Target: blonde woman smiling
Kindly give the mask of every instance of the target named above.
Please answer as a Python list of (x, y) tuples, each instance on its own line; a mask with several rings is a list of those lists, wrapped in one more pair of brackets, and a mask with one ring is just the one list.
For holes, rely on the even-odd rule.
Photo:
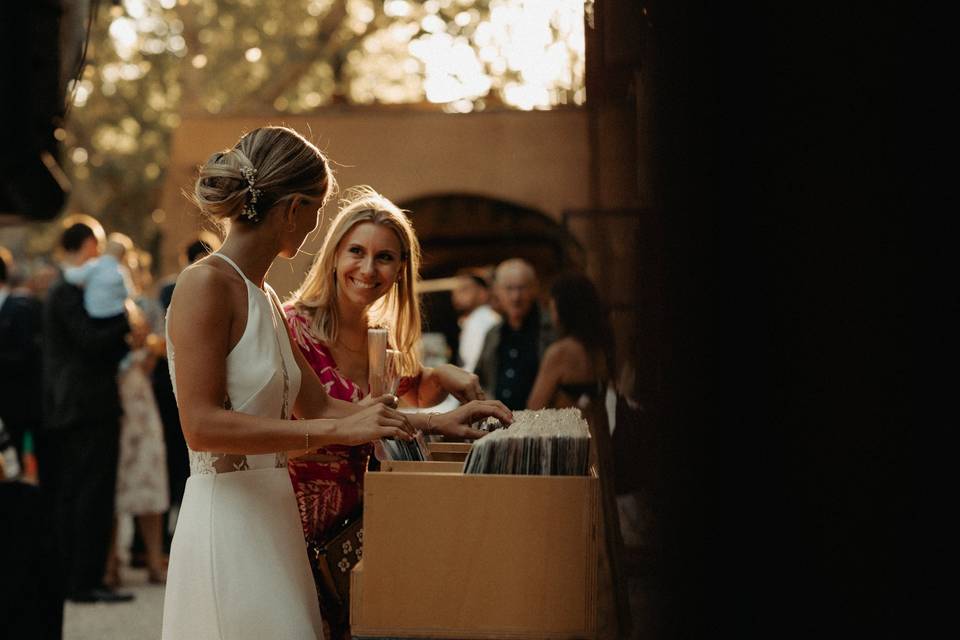
[[(509, 422), (511, 414), (501, 402), (484, 400), (477, 377), (451, 365), (428, 368), (419, 362), (418, 345), (421, 334), (421, 313), (416, 289), (420, 258), (420, 246), (408, 217), (396, 205), (367, 186), (348, 191), (341, 211), (332, 222), (319, 253), (304, 282), (284, 307), (287, 319), (300, 350), (333, 398), (357, 403), (367, 395), (368, 366), (367, 333), (368, 327), (387, 327), (389, 346), (402, 352), (401, 381), (398, 394), (403, 405), (422, 407), (435, 406), (450, 393), (466, 404), (445, 415), (411, 414), (407, 416), (414, 428), (469, 440), (484, 434), (468, 425), (478, 416), (492, 415)], [(373, 449), (369, 443), (356, 446), (325, 446), (290, 462), (289, 468), (307, 540), (322, 539), (337, 522), (359, 509), (366, 466)]]

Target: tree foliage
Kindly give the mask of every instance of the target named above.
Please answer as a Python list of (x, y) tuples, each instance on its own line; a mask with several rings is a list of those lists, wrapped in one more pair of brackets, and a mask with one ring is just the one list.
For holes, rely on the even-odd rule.
[(109, 228), (125, 232), (145, 247), (154, 244), (163, 212), (156, 209), (169, 155), (170, 137), (184, 115), (303, 114), (337, 105), (394, 105), (459, 112), (496, 108), (542, 109), (583, 104), (583, 5), (579, 0), (177, 0), (126, 0), (100, 8), (92, 21), (86, 69), (71, 89), (72, 103), (65, 128), (57, 133), (64, 143), (65, 166), (74, 183), (69, 210), (97, 214)]

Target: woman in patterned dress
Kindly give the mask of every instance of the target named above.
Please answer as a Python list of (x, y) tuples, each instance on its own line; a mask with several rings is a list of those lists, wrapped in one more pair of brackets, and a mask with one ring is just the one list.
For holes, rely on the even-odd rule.
[(122, 234), (113, 233), (110, 238), (116, 238), (129, 247), (125, 258), (131, 279), (137, 320), (146, 324), (151, 332), (144, 347), (131, 352), (121, 363), (118, 375), (118, 389), (123, 410), (117, 478), (113, 538), (104, 581), (111, 586), (118, 586), (120, 582), (116, 519), (121, 516), (133, 516), (143, 542), (148, 579), (152, 583), (162, 583), (165, 579), (163, 544), (163, 514), (169, 507), (166, 450), (162, 423), (150, 379), (162, 341), (156, 337), (162, 334), (161, 312), (156, 302), (143, 293), (149, 285), (149, 271), (144, 253), (134, 247), (132, 241)]
[[(387, 327), (389, 345), (402, 353), (401, 378), (397, 394), (404, 405), (419, 407), (437, 406), (450, 392), (461, 401), (503, 405), (484, 400), (477, 376), (449, 364), (431, 369), (420, 364), (417, 348), (421, 333), (421, 318), (416, 282), (419, 273), (420, 247), (408, 217), (389, 200), (366, 186), (349, 191), (345, 205), (331, 224), (322, 247), (305, 280), (284, 308), (297, 345), (331, 397), (356, 402), (362, 401), (368, 390), (367, 328)], [(341, 519), (356, 512), (362, 500), (364, 473), (373, 448), (369, 443), (358, 446), (326, 446), (289, 461), (289, 470), (300, 509), (305, 538), (309, 541), (322, 539)], [(470, 403), (449, 414), (413, 414), (409, 418), (429, 432), (475, 440), (485, 433), (465, 425), (461, 412), (478, 403)], [(347, 630), (334, 630), (336, 636)]]

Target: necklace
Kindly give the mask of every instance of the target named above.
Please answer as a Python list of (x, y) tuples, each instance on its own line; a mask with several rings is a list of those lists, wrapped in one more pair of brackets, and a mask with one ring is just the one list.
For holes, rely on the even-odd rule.
[(336, 341), (336, 346), (340, 347), (350, 352), (357, 354), (362, 354), (365, 350), (364, 346), (357, 349), (351, 348), (339, 339)]

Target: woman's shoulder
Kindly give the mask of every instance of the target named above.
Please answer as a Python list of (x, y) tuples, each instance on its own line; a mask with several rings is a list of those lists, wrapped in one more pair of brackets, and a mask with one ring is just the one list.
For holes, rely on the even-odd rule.
[(175, 306), (178, 301), (188, 301), (191, 306), (195, 305), (212, 307), (227, 306), (226, 298), (222, 293), (236, 288), (239, 281), (235, 273), (231, 273), (219, 268), (212, 261), (194, 264), (184, 269), (177, 278), (171, 301), (171, 307)]
[(283, 303), (282, 308), (287, 320), (292, 323), (308, 325), (312, 319), (312, 316), (307, 309), (291, 300)]
[(556, 340), (548, 346), (544, 354), (544, 359), (550, 359), (563, 360), (586, 357), (587, 352), (583, 344), (575, 338), (570, 336), (566, 336)]
[(177, 276), (174, 294), (181, 293), (185, 290), (191, 290), (195, 292), (208, 289), (217, 290), (232, 283), (242, 283), (243, 281), (235, 271), (221, 261), (209, 257), (188, 266)]
[(283, 304), (283, 310), (294, 339), (308, 358), (308, 360), (316, 371), (317, 365), (328, 366), (332, 361), (332, 356), (325, 343), (314, 334), (312, 327), (313, 317), (309, 310), (289, 301)]
[[(215, 336), (242, 333), (246, 316), (247, 294), (245, 282), (234, 273), (225, 272), (211, 264), (195, 264), (184, 269), (178, 277), (166, 315), (167, 329), (172, 339), (177, 340), (182, 348), (185, 340), (210, 340)], [(235, 319), (242, 319), (241, 323), (235, 323)]]
[(311, 329), (312, 321), (312, 315), (306, 310), (292, 302), (288, 301), (281, 306), (288, 324), (299, 342), (304, 346), (314, 344), (323, 345), (313, 334)]

